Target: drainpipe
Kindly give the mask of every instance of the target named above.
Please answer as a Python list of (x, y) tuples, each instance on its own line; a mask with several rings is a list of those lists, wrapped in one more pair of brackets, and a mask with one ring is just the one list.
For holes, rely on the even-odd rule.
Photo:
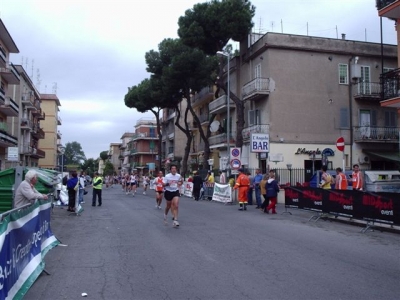
[(350, 167), (352, 167), (353, 163), (353, 122), (352, 117), (353, 119), (352, 102), (352, 86), (351, 67), (351, 62), (354, 58), (354, 56), (351, 56), (349, 60), (349, 93), (348, 91), (349, 100), (350, 120), (349, 124), (350, 126)]

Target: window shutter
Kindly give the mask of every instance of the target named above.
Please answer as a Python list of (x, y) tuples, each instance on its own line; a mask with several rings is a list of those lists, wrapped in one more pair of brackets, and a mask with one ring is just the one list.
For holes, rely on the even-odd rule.
[(256, 111), (254, 110), (249, 110), (248, 112), (248, 116), (249, 126), (251, 126), (255, 124), (256, 115)]
[(371, 126), (377, 126), (377, 111), (375, 110), (371, 110)]
[(349, 126), (348, 109), (349, 108), (341, 108), (340, 111), (340, 128), (348, 128)]

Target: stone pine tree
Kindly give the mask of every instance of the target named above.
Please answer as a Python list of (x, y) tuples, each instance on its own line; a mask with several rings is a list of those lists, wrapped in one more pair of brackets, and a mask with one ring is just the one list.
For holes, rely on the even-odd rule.
[[(249, 1), (237, 0), (213, 0), (208, 2), (194, 5), (192, 9), (186, 10), (185, 15), (180, 17), (178, 23), (179, 25), (178, 34), (183, 43), (191, 47), (200, 49), (209, 55), (216, 55), (218, 51), (222, 51), (226, 46), (230, 40), (236, 41), (240, 41), (250, 33), (253, 26), (252, 18), (255, 16), (255, 8)], [(242, 131), (245, 123), (244, 116), (244, 103), (236, 94), (230, 91), (229, 97), (235, 102), (236, 110), (237, 127), (236, 146), (241, 147), (243, 143)], [(223, 90), (227, 95), (227, 88), (222, 79), (224, 62), (223, 64), (222, 57), (217, 81), (216, 82), (217, 87)], [(243, 62), (239, 62), (238, 66)]]
[(79, 142), (73, 141), (75, 142), (67, 142), (65, 148), (64, 156), (66, 159), (66, 164), (71, 165), (79, 165), (86, 160), (86, 158), (81, 146)]
[(128, 88), (128, 92), (125, 96), (125, 105), (130, 108), (135, 108), (139, 112), (143, 113), (149, 111), (153, 113), (155, 117), (158, 135), (158, 170), (161, 170), (161, 161), (162, 155), (161, 151), (162, 135), (160, 117), (160, 113), (162, 109), (167, 108), (176, 108), (177, 102), (167, 98), (166, 97), (163, 91), (163, 85), (161, 79), (153, 75), (150, 79), (145, 79), (139, 84), (130, 88)]
[[(152, 50), (146, 54), (147, 71), (151, 73), (152, 78), (159, 78), (162, 83), (161, 88), (165, 96), (168, 103), (172, 102), (175, 106), (177, 117), (174, 125), (181, 130), (186, 136), (184, 156), (182, 160), (182, 173), (185, 174), (188, 168), (187, 164), (190, 151), (190, 146), (193, 138), (188, 121), (188, 115), (191, 114), (195, 122), (200, 124), (199, 118), (192, 107), (191, 100), (191, 93), (201, 90), (205, 86), (211, 85), (215, 81), (216, 73), (218, 69), (218, 60), (213, 56), (209, 56), (199, 49), (189, 47), (183, 44), (180, 39), (164, 39), (159, 45), (158, 51)], [(206, 145), (206, 149), (209, 149), (207, 132), (204, 132), (203, 128), (199, 125), (199, 132)], [(180, 111), (180, 107), (177, 104), (181, 101), (186, 101), (186, 111)]]

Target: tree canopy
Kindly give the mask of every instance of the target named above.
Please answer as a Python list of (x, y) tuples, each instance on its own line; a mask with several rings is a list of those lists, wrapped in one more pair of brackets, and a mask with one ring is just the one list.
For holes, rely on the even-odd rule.
[(81, 146), (79, 142), (73, 141), (75, 142), (67, 142), (65, 148), (64, 156), (66, 159), (66, 164), (80, 164), (86, 160), (86, 157), (83, 151)]
[(224, 48), (230, 39), (236, 41), (240, 41), (249, 34), (253, 26), (252, 18), (255, 16), (255, 7), (249, 1), (237, 0), (211, 0), (213, 1), (203, 3), (195, 4), (192, 9), (186, 10), (185, 15), (180, 17), (178, 23), (179, 25), (178, 34), (183, 43), (191, 47), (196, 47), (204, 51), (206, 54), (213, 55)]

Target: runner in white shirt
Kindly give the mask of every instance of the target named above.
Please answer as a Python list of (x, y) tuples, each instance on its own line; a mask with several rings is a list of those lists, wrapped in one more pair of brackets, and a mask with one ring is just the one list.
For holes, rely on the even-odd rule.
[(137, 184), (137, 178), (135, 174), (133, 172), (130, 176), (130, 191), (131, 191), (133, 196), (135, 196)]
[(165, 176), (163, 180), (163, 184), (165, 188), (164, 196), (167, 202), (165, 210), (164, 219), (165, 225), (167, 222), (167, 216), (170, 209), (173, 216), (173, 227), (179, 227), (178, 217), (179, 203), (180, 192), (180, 188), (183, 183), (183, 179), (180, 174), (177, 173), (177, 169), (176, 165), (170, 165), (170, 172)]

